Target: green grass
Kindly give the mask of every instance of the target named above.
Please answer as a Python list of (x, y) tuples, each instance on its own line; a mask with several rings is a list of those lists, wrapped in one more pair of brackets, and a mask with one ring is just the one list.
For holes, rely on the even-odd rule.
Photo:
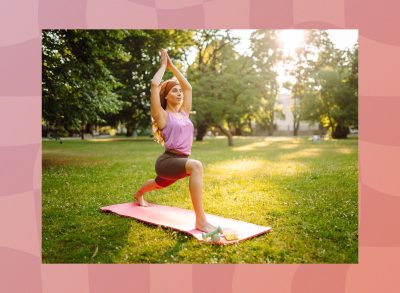
[[(252, 239), (228, 246), (219, 246), (202, 243), (185, 234), (100, 211), (99, 207), (131, 201), (132, 195), (144, 181), (154, 177), (154, 162), (163, 149), (150, 139), (111, 140), (93, 141), (65, 140), (62, 145), (54, 141), (43, 141), (42, 254), (44, 263), (358, 263), (358, 139), (322, 141), (315, 143), (306, 138), (247, 138), (235, 137), (235, 147), (228, 147), (225, 138), (216, 138), (194, 143), (191, 158), (202, 161), (204, 168), (204, 208), (207, 213), (272, 227), (272, 231)], [(146, 194), (146, 200), (159, 204), (192, 209), (187, 178), (167, 188)]]

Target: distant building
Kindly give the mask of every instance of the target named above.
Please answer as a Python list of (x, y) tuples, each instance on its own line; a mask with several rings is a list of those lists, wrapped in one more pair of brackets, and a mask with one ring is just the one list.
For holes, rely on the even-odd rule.
[[(273, 135), (278, 136), (293, 135), (293, 129), (294, 127), (293, 122), (293, 115), (291, 109), (291, 105), (293, 104), (293, 100), (290, 94), (281, 94), (277, 97), (276, 104), (277, 107), (281, 107), (285, 116), (283, 119), (276, 117), (274, 122), (275, 126)], [(299, 127), (298, 135), (319, 134), (319, 123), (312, 123), (305, 121), (301, 121)], [(267, 135), (269, 131), (265, 130), (265, 131), (256, 128), (255, 135)]]

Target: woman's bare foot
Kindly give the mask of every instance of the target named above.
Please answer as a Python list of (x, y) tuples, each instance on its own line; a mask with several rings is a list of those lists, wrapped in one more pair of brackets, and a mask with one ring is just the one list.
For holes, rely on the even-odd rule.
[(135, 196), (134, 196), (136, 200), (140, 206), (146, 207), (148, 206), (148, 202), (144, 200), (144, 199), (143, 195), (135, 194)]
[(217, 227), (214, 226), (207, 222), (201, 224), (196, 222), (196, 229), (206, 233), (208, 233), (216, 229)]

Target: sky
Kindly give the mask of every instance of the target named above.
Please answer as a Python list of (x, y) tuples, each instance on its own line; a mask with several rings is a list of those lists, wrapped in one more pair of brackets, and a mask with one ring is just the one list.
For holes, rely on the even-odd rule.
[[(357, 42), (358, 36), (358, 30), (342, 29), (336, 29), (334, 30), (327, 30), (330, 37), (335, 46), (340, 49), (349, 48), (353, 46)], [(279, 34), (284, 40), (284, 50), (293, 50), (295, 45), (299, 45), (302, 40), (305, 30), (295, 29), (286, 29), (284, 30), (279, 30)], [(236, 48), (240, 53), (244, 53), (248, 52), (250, 44), (249, 38), (251, 33), (255, 30), (244, 29), (239, 30), (232, 30), (234, 35), (241, 38), (242, 40), (239, 45), (236, 46)]]

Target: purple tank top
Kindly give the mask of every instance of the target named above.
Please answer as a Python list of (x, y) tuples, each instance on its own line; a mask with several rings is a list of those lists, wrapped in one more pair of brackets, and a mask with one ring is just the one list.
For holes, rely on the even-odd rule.
[(183, 119), (181, 120), (176, 117), (171, 113), (167, 111), (167, 121), (166, 126), (162, 130), (164, 141), (164, 145), (166, 150), (175, 150), (186, 155), (190, 155), (192, 146), (194, 126), (185, 112), (181, 111), (178, 115)]

